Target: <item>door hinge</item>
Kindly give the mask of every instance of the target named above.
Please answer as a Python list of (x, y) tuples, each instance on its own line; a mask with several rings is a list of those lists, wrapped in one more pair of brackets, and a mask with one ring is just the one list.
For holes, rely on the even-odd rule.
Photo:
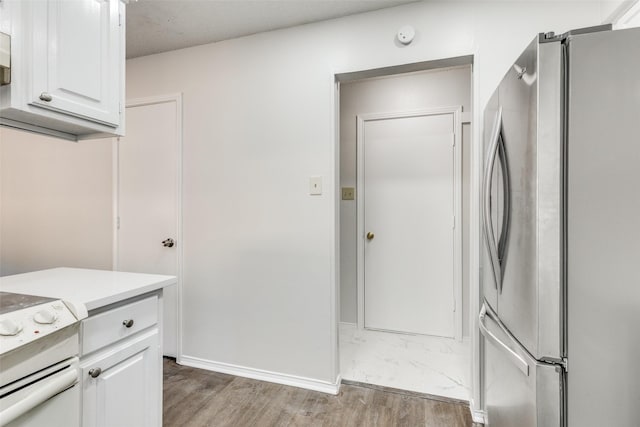
[(541, 360), (546, 363), (552, 365), (556, 367), (556, 370), (563, 370), (564, 372), (568, 372), (568, 360), (565, 356), (561, 358), (542, 358)]
[(453, 216), (452, 217), (452, 228), (456, 229), (455, 228), (455, 223), (456, 223), (455, 219), (455, 215)]
[(122, 115), (122, 102), (119, 102), (119, 114)]
[(120, 12), (118, 15), (118, 26), (121, 27), (122, 25), (122, 15)]
[(120, 217), (118, 217), (120, 216), (116, 217), (116, 227), (119, 231), (120, 227)]

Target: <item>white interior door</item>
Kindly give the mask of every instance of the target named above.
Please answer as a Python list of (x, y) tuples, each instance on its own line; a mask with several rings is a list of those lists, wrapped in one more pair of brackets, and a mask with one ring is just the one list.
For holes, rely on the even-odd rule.
[[(179, 103), (177, 99), (127, 105), (126, 111), (126, 137), (119, 138), (118, 147), (118, 210), (119, 226), (117, 232), (116, 269), (122, 271), (178, 275), (179, 247), (182, 242), (178, 241), (179, 189)], [(164, 323), (163, 344), (163, 354), (177, 357), (177, 290), (175, 285), (164, 289), (163, 319)], [(174, 245), (164, 244), (165, 239), (173, 239)]]
[(454, 261), (455, 166), (454, 137), (455, 114), (395, 115), (368, 120), (360, 118), (359, 141), (361, 147), (362, 167), (363, 224), (361, 228), (364, 251), (364, 328), (451, 337), (455, 336)]

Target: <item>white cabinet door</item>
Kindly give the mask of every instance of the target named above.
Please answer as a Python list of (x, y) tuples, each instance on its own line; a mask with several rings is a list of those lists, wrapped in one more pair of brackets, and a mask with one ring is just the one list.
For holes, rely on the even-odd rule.
[(119, 70), (121, 58), (120, 45), (121, 18), (120, 0), (83, 0), (69, 1), (49, 0), (32, 3), (33, 40), (32, 63), (33, 76), (30, 101), (31, 105), (61, 112), (113, 127), (119, 126), (120, 118), (120, 74)]
[(137, 337), (107, 349), (103, 352), (82, 362), (83, 400), (83, 427), (159, 427), (161, 420), (161, 371), (158, 332), (156, 328)]

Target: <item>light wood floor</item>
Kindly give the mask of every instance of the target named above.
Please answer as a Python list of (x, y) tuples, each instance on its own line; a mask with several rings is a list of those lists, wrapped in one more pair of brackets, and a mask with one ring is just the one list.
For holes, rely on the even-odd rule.
[(413, 395), (390, 392), (361, 386), (343, 385), (338, 397), (308, 390), (211, 372), (177, 365), (173, 360), (164, 358), (164, 426), (196, 427), (207, 426), (251, 427), (310, 426), (335, 427), (349, 426), (376, 427), (388, 426), (469, 427), (473, 425), (467, 405), (437, 401)]

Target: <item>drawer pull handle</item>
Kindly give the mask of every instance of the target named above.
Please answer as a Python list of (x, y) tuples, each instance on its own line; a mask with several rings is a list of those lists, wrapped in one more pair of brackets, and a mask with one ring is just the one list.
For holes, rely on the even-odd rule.
[(88, 375), (93, 378), (97, 378), (101, 373), (102, 372), (101, 368), (94, 368), (90, 370), (89, 369)]
[(39, 99), (46, 102), (50, 102), (52, 101), (52, 97), (49, 93), (45, 92), (43, 92), (39, 97)]
[(132, 319), (127, 319), (129, 320), (124, 320), (122, 323), (125, 327), (130, 328), (133, 326), (134, 322), (134, 320)]

